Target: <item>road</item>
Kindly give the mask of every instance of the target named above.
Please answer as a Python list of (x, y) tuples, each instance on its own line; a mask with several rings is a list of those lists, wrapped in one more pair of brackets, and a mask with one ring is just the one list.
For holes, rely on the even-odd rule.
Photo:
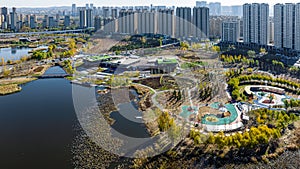
[(81, 33), (87, 30), (90, 30), (94, 28), (92, 27), (88, 28), (82, 29), (69, 30), (55, 31), (48, 31), (34, 32), (30, 32), (14, 33), (0, 33), (0, 37), (6, 37), (20, 35), (33, 35), (48, 34), (55, 34), (70, 33)]

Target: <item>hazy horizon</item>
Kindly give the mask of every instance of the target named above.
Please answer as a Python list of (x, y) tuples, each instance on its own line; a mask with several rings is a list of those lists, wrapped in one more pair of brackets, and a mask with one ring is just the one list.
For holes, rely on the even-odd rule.
[[(10, 8), (13, 7), (50, 7), (71, 6), (72, 4), (76, 4), (78, 6), (86, 6), (84, 5), (88, 3), (88, 4), (93, 3), (95, 7), (96, 6), (150, 6), (151, 3), (155, 6), (163, 5), (168, 6), (191, 6), (189, 7), (195, 6), (196, 2), (196, 0), (171, 0), (162, 2), (161, 0), (112, 0), (108, 1), (100, 0), (91, 0), (87, 1), (79, 0), (63, 0), (65, 1), (57, 0), (48, 1), (34, 0), (27, 1), (21, 0), (13, 0), (15, 1), (7, 0), (2, 0), (0, 7), (1, 6), (5, 6)], [(300, 2), (300, 0), (296, 1), (297, 0), (292, 0), (288, 1), (280, 0), (273, 1), (269, 0), (249, 0), (245, 1), (235, 0), (209, 0), (206, 2), (221, 2), (222, 6), (241, 5), (245, 3), (267, 3), (271, 6), (277, 3), (296, 3)], [(204, 0), (199, 0), (202, 1)]]

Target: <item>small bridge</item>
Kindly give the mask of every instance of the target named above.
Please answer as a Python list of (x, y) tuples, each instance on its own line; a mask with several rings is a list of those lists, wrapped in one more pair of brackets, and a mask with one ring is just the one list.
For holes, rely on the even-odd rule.
[(47, 74), (37, 77), (40, 79), (55, 78), (64, 78), (70, 76), (69, 74)]

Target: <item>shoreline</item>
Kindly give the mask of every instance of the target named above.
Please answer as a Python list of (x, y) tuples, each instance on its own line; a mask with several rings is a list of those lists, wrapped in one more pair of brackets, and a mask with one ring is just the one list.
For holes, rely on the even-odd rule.
[[(22, 88), (23, 87), (19, 86), (33, 81), (38, 79), (37, 76), (40, 76), (44, 74), (52, 65), (45, 65), (41, 66), (38, 66), (31, 69), (27, 76), (21, 76), (11, 75), (11, 77), (9, 78), (4, 78), (0, 79), (0, 96), (3, 96), (12, 94), (23, 91), (22, 90)], [(42, 66), (42, 70), (36, 72), (33, 70), (39, 69), (41, 68)]]
[(21, 91), (22, 89), (21, 85), (37, 80), (37, 78), (29, 77), (16, 77), (18, 78), (6, 79), (0, 79), (0, 95), (3, 96), (4, 96), (16, 93)]
[(23, 89), (22, 88), (16, 84), (10, 84), (8, 85), (0, 86), (0, 94), (1, 96), (5, 96), (11, 94), (19, 92)]

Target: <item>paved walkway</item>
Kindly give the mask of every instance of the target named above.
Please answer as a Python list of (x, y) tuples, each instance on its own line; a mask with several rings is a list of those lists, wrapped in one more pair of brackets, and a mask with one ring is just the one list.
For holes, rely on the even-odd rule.
[(164, 91), (160, 91), (158, 92), (154, 89), (148, 86), (142, 84), (136, 83), (132, 83), (132, 84), (147, 88), (153, 92), (154, 92), (153, 96), (151, 98), (152, 103), (162, 111), (163, 111), (164, 107), (160, 104), (158, 102), (156, 99), (157, 95), (161, 93), (163, 93), (169, 91), (169, 90)]
[(141, 86), (149, 89), (153, 92), (156, 93), (156, 90), (148, 86), (142, 84), (136, 83), (132, 83), (132, 84)]

